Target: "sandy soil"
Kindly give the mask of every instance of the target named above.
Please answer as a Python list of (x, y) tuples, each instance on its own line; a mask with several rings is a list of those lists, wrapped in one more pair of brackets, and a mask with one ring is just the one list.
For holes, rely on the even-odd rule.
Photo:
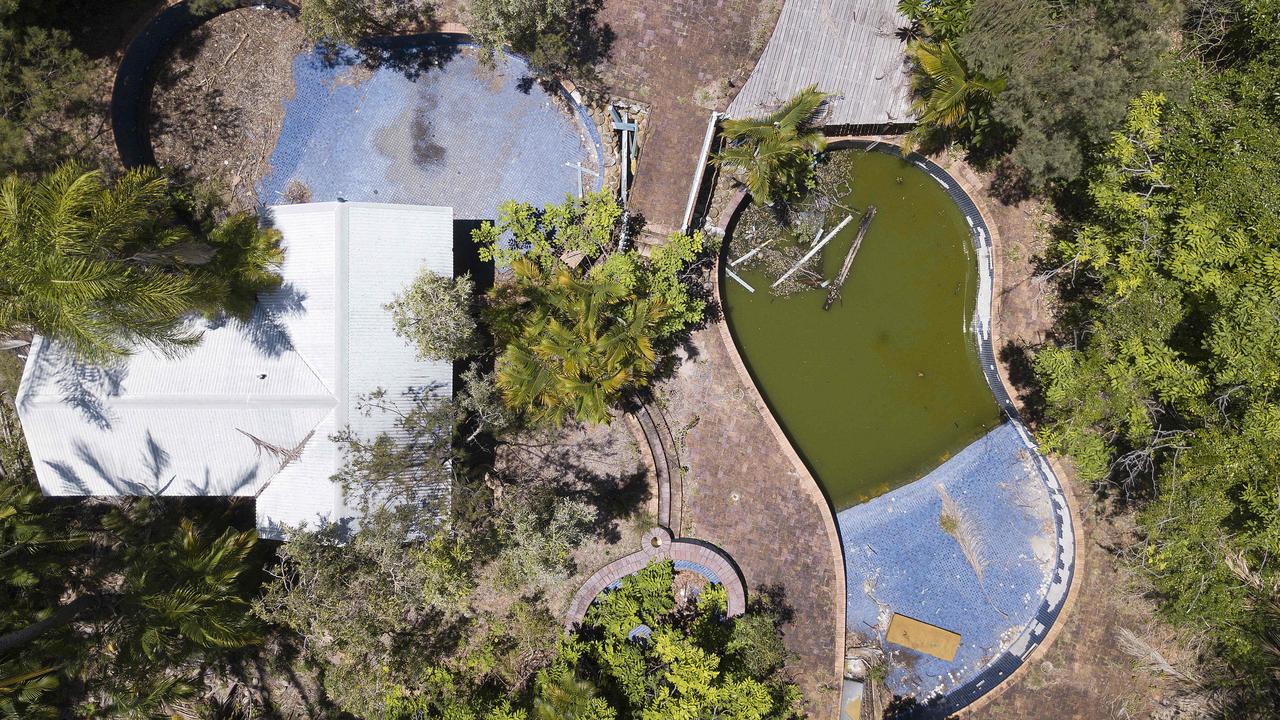
[[(555, 433), (532, 433), (500, 448), (496, 468), (499, 474), (551, 487), (560, 495), (581, 499), (595, 506), (599, 512), (594, 536), (573, 554), (574, 571), (570, 577), (550, 588), (546, 600), (553, 613), (562, 614), (581, 585), (599, 568), (640, 548), (643, 535), (656, 524), (657, 506), (656, 484), (641, 451), (624, 418), (618, 417), (609, 425), (583, 426), (570, 424)], [(521, 492), (522, 486), (506, 484), (496, 489), (497, 501), (502, 502), (502, 495)]]
[(187, 174), (202, 176), (219, 183), (235, 209), (251, 209), (256, 203), (255, 184), (269, 170), (269, 158), (283, 124), (284, 102), (293, 96), (292, 61), (307, 45), (299, 22), (285, 13), (273, 10), (244, 9), (226, 13), (205, 23), (173, 46), (155, 70), (151, 106), (150, 129), (157, 163)]

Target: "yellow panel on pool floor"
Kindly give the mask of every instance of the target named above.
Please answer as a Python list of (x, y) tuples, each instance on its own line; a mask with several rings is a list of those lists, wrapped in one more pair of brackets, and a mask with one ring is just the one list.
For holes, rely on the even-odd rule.
[(962, 637), (954, 632), (902, 615), (894, 613), (886, 636), (888, 641), (916, 650), (947, 661), (953, 661)]

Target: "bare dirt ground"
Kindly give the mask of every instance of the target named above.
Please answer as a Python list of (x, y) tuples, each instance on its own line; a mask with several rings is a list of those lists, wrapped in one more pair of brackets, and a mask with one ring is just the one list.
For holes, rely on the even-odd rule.
[(522, 479), (522, 485), (500, 484), (495, 486), (495, 502), (502, 503), (509, 495), (527, 491), (530, 482), (552, 489), (557, 495), (585, 500), (599, 511), (594, 538), (577, 549), (572, 556), (574, 571), (569, 577), (548, 589), (547, 604), (557, 616), (563, 614), (579, 587), (599, 568), (640, 548), (643, 535), (656, 524), (657, 506), (656, 483), (637, 442), (623, 418), (618, 417), (609, 425), (584, 426), (569, 425), (557, 431), (531, 433), (499, 448), (495, 469), (500, 476)]
[[(1135, 660), (1121, 649), (1118, 635), (1125, 628), (1160, 650), (1175, 664), (1187, 655), (1165, 625), (1155, 619), (1155, 604), (1143, 597), (1144, 585), (1120, 554), (1137, 541), (1131, 514), (1113, 512), (1104, 502), (1096, 501), (1065, 462), (1055, 464), (1063, 482), (1073, 488), (1082, 525), (1077, 528), (1075, 598), (1057, 638), (1010, 687), (970, 716), (989, 720), (1028, 720), (1048, 717), (1084, 720), (1158, 717), (1173, 689), (1168, 680), (1138, 669)], [(1034, 426), (1040, 419), (1041, 401), (1030, 384), (1030, 357), (1050, 337), (1054, 309), (1053, 298), (1035, 277), (1038, 263), (1048, 249), (1051, 215), (1043, 204), (1032, 199), (1008, 205), (991, 194), (990, 175), (978, 173), (957, 158), (943, 155), (933, 158), (964, 185), (994, 229), (996, 278), (993, 320), (993, 339), (1006, 385), (1028, 424)]]
[(150, 132), (157, 162), (182, 174), (200, 175), (217, 183), (231, 201), (233, 209), (251, 210), (256, 204), (255, 185), (269, 170), (269, 158), (283, 124), (284, 102), (293, 97), (292, 61), (307, 45), (300, 23), (282, 11), (249, 8), (225, 13), (203, 24), (172, 47), (153, 72), (154, 84), (151, 101)]
[(658, 401), (675, 436), (683, 469), (682, 534), (712, 543), (728, 553), (742, 573), (749, 597), (770, 596), (783, 613), (783, 640), (789, 654), (785, 670), (805, 695), (807, 713), (816, 720), (835, 717), (839, 701), (839, 668), (843, 644), (838, 633), (843, 624), (843, 571), (829, 507), (807, 474), (801, 474), (770, 427), (753, 388), (743, 385), (719, 325), (695, 331), (673, 376), (656, 387)]

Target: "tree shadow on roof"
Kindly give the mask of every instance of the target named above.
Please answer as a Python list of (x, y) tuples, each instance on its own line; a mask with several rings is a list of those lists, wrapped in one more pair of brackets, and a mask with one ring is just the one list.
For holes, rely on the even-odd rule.
[(229, 325), (234, 328), (257, 350), (266, 357), (277, 358), (296, 349), (283, 318), (305, 314), (308, 295), (291, 282), (285, 282), (277, 289), (259, 297), (250, 320), (246, 323), (225, 315), (208, 323), (209, 329), (216, 330)]
[(47, 386), (55, 387), (62, 402), (80, 412), (88, 422), (104, 430), (110, 428), (112, 419), (107, 408), (107, 399), (120, 395), (122, 384), (128, 373), (127, 364), (123, 363), (113, 366), (95, 365), (76, 360), (68, 349), (52, 340), (46, 338), (35, 357), (27, 384), (28, 391), (21, 395), (20, 409), (25, 411), (31, 408), (35, 398), (42, 395)]

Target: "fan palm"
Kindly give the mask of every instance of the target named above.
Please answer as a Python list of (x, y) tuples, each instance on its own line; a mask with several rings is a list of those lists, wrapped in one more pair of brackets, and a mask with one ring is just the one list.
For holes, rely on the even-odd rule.
[(909, 51), (917, 70), (912, 82), (916, 98), (912, 106), (917, 118), (917, 128), (907, 139), (911, 145), (923, 135), (938, 129), (964, 128), (975, 132), (985, 123), (987, 110), (991, 102), (1004, 88), (1004, 78), (989, 78), (971, 70), (950, 42), (933, 43), (918, 41), (911, 44)]
[(280, 260), (277, 232), (258, 229), (250, 216), (236, 216), (211, 230), (208, 238), (198, 238), (175, 220), (168, 182), (156, 169), (133, 170), (114, 181), (75, 165), (64, 165), (33, 184), (12, 176), (0, 183), (0, 336), (39, 332), (56, 338), (86, 360), (107, 361), (125, 355), (136, 345), (149, 345), (167, 352), (178, 352), (200, 340), (185, 318), (192, 310), (214, 314), (229, 306), (236, 315), (247, 317), (246, 305), (232, 299), (279, 282), (267, 268)]
[(825, 137), (813, 126), (828, 95), (809, 85), (770, 115), (757, 118), (726, 120), (721, 127), (727, 146), (717, 154), (715, 160), (717, 164), (736, 168), (743, 173), (746, 186), (756, 201), (765, 204), (795, 199), (804, 192), (811, 177), (815, 154), (825, 148)]
[(211, 539), (206, 538), (189, 519), (184, 519), (173, 537), (161, 543), (134, 548), (126, 581), (129, 591), (126, 602), (136, 613), (135, 641), (148, 658), (154, 659), (166, 651), (180, 651), (183, 644), (200, 649), (233, 648), (244, 646), (254, 641), (257, 626), (251, 615), (249, 602), (241, 595), (240, 577), (249, 566), (246, 559), (256, 543), (256, 533), (252, 530), (240, 532), (230, 529)]
[(507, 346), (498, 363), (497, 383), (510, 407), (530, 412), (536, 420), (560, 423), (571, 413), (586, 422), (607, 422), (610, 406), (625, 389), (646, 383), (657, 359), (653, 344), (666, 310), (660, 301), (634, 298), (616, 281), (584, 277), (562, 266), (548, 271), (528, 259), (517, 259), (512, 265), (517, 290), (524, 298), (520, 333)]

